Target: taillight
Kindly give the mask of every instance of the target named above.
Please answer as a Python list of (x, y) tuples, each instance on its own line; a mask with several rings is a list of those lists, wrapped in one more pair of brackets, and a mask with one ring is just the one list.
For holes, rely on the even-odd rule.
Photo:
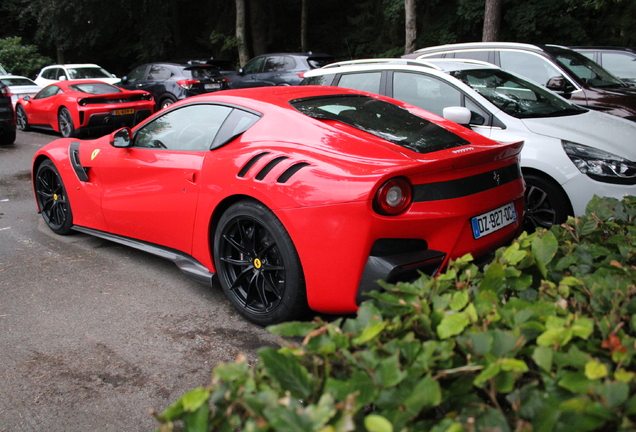
[(3, 96), (10, 97), (13, 95), (10, 90), (9, 87), (2, 87), (4, 88), (0, 89), (0, 92)]
[(398, 177), (389, 180), (382, 185), (377, 192), (374, 198), (373, 207), (376, 212), (383, 215), (396, 215), (401, 213), (408, 208), (412, 201), (412, 188), (410, 183), (404, 178)]
[(142, 100), (151, 101), (153, 100), (152, 94), (146, 93), (141, 96), (141, 98)]
[(302, 72), (298, 72), (297, 75), (302, 79), (304, 78), (305, 72), (301, 71)]
[(81, 106), (85, 106), (87, 103), (85, 99), (79, 99), (78, 104)]
[(194, 84), (196, 84), (200, 83), (200, 80), (194, 79), (188, 79), (184, 80), (181, 80), (177, 81), (177, 84), (183, 88), (187, 90), (190, 90)]

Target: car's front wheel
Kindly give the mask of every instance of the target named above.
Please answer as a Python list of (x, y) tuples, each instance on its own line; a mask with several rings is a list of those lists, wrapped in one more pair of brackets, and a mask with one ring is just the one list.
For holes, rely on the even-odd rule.
[(21, 105), (17, 105), (16, 108), (16, 124), (18, 129), (22, 131), (27, 131), (30, 129), (26, 112), (23, 106)]
[(524, 179), (526, 183), (525, 200), (524, 229), (529, 232), (533, 232), (538, 228), (549, 228), (554, 225), (564, 223), (569, 215), (573, 215), (573, 211), (568, 196), (556, 182), (543, 176), (534, 174), (524, 174)]
[(59, 173), (52, 161), (47, 159), (41, 163), (36, 172), (34, 186), (36, 198), (42, 215), (45, 222), (53, 232), (63, 235), (70, 233), (73, 222), (73, 217), (67, 193)]
[(58, 114), (58, 123), (60, 132), (64, 138), (70, 138), (75, 137), (75, 129), (72, 117), (68, 109), (62, 106)]
[(262, 204), (251, 200), (243, 200), (232, 205), (221, 217), (214, 238), (214, 256), (216, 269), (225, 294), (242, 315), (252, 322), (264, 326), (299, 318), (308, 311), (303, 272), (297, 252), (289, 235), (282, 224), (272, 211)]

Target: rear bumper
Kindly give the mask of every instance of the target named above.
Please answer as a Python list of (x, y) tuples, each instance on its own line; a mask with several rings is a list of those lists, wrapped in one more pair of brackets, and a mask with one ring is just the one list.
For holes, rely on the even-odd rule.
[(127, 115), (115, 116), (110, 114), (100, 113), (90, 115), (90, 116), (87, 122), (81, 119), (81, 129), (90, 132), (99, 132), (108, 133), (113, 131), (122, 127), (132, 127), (134, 126), (148, 117), (152, 114), (152, 110), (147, 109), (136, 110), (133, 115)]

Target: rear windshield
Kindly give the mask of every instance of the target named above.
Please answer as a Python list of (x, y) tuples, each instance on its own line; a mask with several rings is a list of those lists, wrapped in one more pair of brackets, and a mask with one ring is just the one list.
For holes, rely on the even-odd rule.
[(82, 79), (105, 78), (113, 78), (107, 71), (100, 67), (77, 67), (75, 68), (68, 68), (69, 79)]
[(79, 84), (75, 84), (68, 87), (75, 91), (96, 95), (105, 94), (118, 93), (122, 91), (118, 88), (114, 86), (105, 83), (83, 83)]
[(36, 83), (31, 80), (27, 78), (17, 77), (12, 77), (8, 78), (4, 78), (0, 79), (1, 82), (6, 85), (11, 86), (29, 86), (29, 85), (33, 86), (37, 85)]
[(420, 153), (427, 153), (467, 145), (469, 142), (436, 124), (411, 113), (407, 110), (391, 103), (361, 95), (338, 95), (336, 96), (325, 96), (294, 100), (290, 102), (293, 107), (304, 114), (317, 119), (332, 120), (344, 123), (411, 150)]
[(183, 73), (186, 78), (200, 79), (211, 78), (217, 78), (221, 76), (218, 68), (210, 66), (203, 66), (205, 67), (198, 66), (193, 67), (184, 68)]
[(309, 65), (312, 69), (320, 68), (334, 62), (335, 60), (334, 58), (330, 57), (308, 57), (307, 61)]

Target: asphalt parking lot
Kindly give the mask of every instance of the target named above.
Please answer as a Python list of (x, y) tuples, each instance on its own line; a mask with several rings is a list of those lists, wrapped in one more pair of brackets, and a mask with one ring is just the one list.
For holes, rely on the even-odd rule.
[(79, 233), (64, 237), (53, 234), (37, 214), (30, 181), (30, 159), (37, 149), (60, 136), (51, 133), (19, 132), (15, 145), (0, 146), (0, 431), (150, 431), (160, 426), (149, 413), (150, 409), (160, 411), (191, 389), (209, 383), (210, 372), (218, 362), (232, 362), (239, 352), (255, 361), (258, 347), (277, 345), (277, 340), (265, 330), (244, 320), (235, 312), (218, 287), (209, 288), (187, 279), (172, 263), (142, 252)]

